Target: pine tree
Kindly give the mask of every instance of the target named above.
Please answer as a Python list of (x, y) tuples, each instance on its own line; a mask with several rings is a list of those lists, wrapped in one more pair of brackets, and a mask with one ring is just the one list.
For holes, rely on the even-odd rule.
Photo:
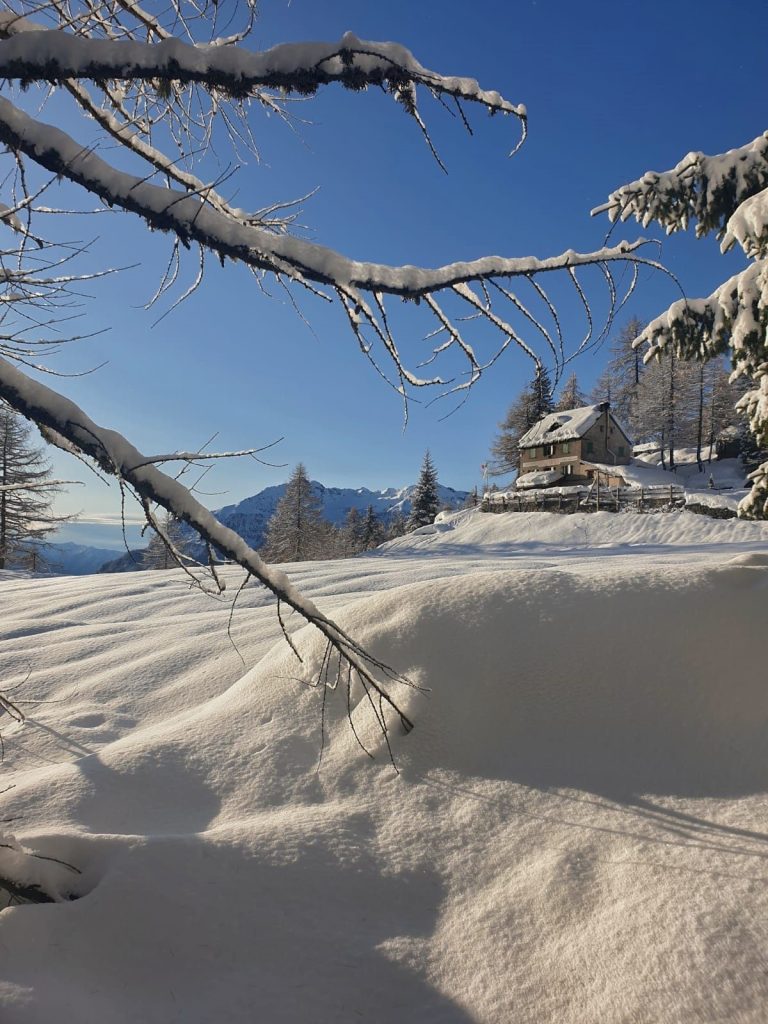
[(382, 525), (379, 520), (372, 505), (369, 505), (362, 526), (362, 551), (370, 550), (378, 546), (384, 540), (384, 533)]
[(555, 407), (556, 411), (560, 411), (578, 408), (584, 405), (586, 401), (585, 397), (579, 386), (577, 376), (574, 371), (564, 383)]
[(554, 411), (553, 386), (549, 372), (543, 365), (538, 364), (534, 378), (529, 386), (531, 401), (530, 413), (532, 417), (532, 425), (544, 417)]
[(432, 524), (440, 506), (437, 488), (437, 473), (431, 459), (429, 450), (425, 454), (416, 488), (411, 500), (411, 509), (407, 524), (407, 532), (411, 532), (421, 527)]
[(320, 500), (313, 492), (304, 466), (300, 462), (294, 470), (285, 491), (267, 525), (265, 544), (262, 550), (263, 555), (267, 560), (281, 562), (308, 560), (322, 555), (323, 538), (321, 508)]
[(38, 543), (67, 517), (55, 517), (51, 510), (52, 500), (60, 488), (47, 482), (51, 480), (51, 469), (43, 450), (35, 445), (30, 427), (24, 419), (0, 401), (0, 569), (15, 565), (37, 564), (39, 560)]

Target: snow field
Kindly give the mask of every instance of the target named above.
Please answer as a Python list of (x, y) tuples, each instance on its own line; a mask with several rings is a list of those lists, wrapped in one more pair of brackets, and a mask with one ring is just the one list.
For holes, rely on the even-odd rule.
[[(226, 636), (228, 605), (190, 592), (177, 572), (65, 579), (0, 581), (0, 650), (4, 679), (15, 698), (44, 698), (21, 731), (3, 727), (7, 758), (0, 771), (0, 815), (27, 849), (75, 864), (82, 875), (50, 862), (32, 862), (29, 871), (83, 898), (53, 905), (15, 907), (0, 912), (0, 1018), (12, 1024), (68, 1019), (89, 1022), (420, 1022), (762, 1021), (768, 991), (765, 869), (768, 698), (763, 637), (768, 580), (765, 526), (679, 514), (559, 516), (463, 514), (390, 544), (378, 557), (287, 567), (293, 582), (373, 650), (427, 691), (395, 690), (416, 727), (407, 737), (392, 723), (396, 775), (364, 694), (353, 689), (352, 716), (359, 737), (377, 759), (366, 757), (348, 724), (344, 689), (326, 695), (324, 756), (319, 773), (322, 693), (313, 686), (325, 645), (308, 627), (293, 634), (304, 664), (289, 651), (263, 590), (245, 590), (232, 626), (246, 669)], [(19, 867), (19, 853), (0, 850), (0, 868)]]

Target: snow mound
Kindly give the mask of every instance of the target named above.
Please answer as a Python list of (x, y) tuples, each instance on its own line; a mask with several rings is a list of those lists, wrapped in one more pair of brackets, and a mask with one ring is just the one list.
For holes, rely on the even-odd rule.
[[(700, 558), (682, 543), (626, 557), (610, 538), (621, 516), (587, 516), (591, 549), (577, 529), (570, 559), (561, 536), (548, 548), (541, 523), (568, 530), (578, 518), (462, 515), (415, 541), (441, 545), (442, 558), (394, 556), (288, 566), (292, 578), (333, 617), (427, 692), (400, 685), (393, 691), (416, 725), (408, 735), (389, 722), (395, 773), (368, 701), (356, 686), (350, 704), (352, 720), (373, 761), (360, 749), (348, 722), (345, 686), (325, 693), (316, 685), (324, 648), (312, 630), (294, 632), (304, 663), (288, 649), (263, 590), (243, 590), (232, 630), (248, 671), (227, 638), (228, 606), (190, 593), (180, 572), (43, 580), (6, 576), (0, 589), (3, 684), (30, 700), (28, 723), (14, 734), (0, 717), (6, 750), (0, 782), (0, 816), (20, 845), (4, 834), (0, 867), (75, 901), (0, 910), (2, 1024), (114, 1024), (389, 1023), (448, 1024), (723, 1021), (763, 1024), (768, 996), (765, 951), (768, 773), (764, 635), (768, 564), (761, 541), (702, 546)], [(520, 554), (504, 540), (507, 519), (538, 539), (538, 556)], [(449, 546), (465, 530), (472, 543)], [(239, 577), (225, 567), (231, 591)]]
[(500, 555), (544, 550), (575, 553), (591, 549), (624, 546), (649, 550), (676, 547), (691, 549), (719, 544), (736, 545), (768, 542), (768, 523), (733, 519), (719, 520), (685, 511), (650, 514), (602, 512), (565, 515), (540, 512), (513, 512), (494, 514), (473, 510), (442, 516), (439, 530), (417, 531), (382, 545), (375, 554), (384, 556), (469, 554), (473, 552)]
[[(768, 590), (768, 573), (751, 567), (764, 564), (752, 556), (748, 566), (691, 571), (615, 572), (596, 579), (563, 572), (498, 572), (418, 584), (358, 602), (343, 618), (344, 625), (386, 661), (400, 665), (411, 679), (429, 691), (426, 695), (400, 686), (397, 696), (416, 728), (403, 737), (393, 721), (392, 745), (396, 760), (419, 774), (437, 769), (543, 787), (579, 788), (617, 797), (646, 793), (689, 795), (738, 794), (768, 789), (766, 742), (768, 706), (761, 627)], [(359, 692), (353, 721), (366, 742), (383, 752), (369, 704)], [(727, 645), (715, 641), (722, 603), (727, 600), (734, 624)], [(278, 649), (279, 668), (268, 658), (257, 671), (261, 678), (288, 674), (289, 657)], [(345, 759), (354, 753), (354, 742), (341, 715), (335, 725)], [(312, 637), (304, 668), (308, 679), (318, 670), (322, 653)], [(733, 672), (733, 650), (739, 651), (739, 672)]]

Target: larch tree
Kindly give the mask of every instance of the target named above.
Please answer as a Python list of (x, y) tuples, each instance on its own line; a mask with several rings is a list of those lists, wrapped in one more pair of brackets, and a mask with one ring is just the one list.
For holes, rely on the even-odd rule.
[[(738, 406), (748, 419), (756, 449), (768, 447), (768, 131), (744, 146), (713, 156), (690, 151), (672, 170), (649, 173), (613, 192), (606, 203), (592, 212), (606, 212), (613, 222), (633, 217), (645, 227), (655, 220), (668, 234), (687, 229), (693, 221), (697, 238), (714, 232), (724, 253), (738, 244), (750, 262), (747, 268), (726, 279), (708, 298), (680, 299), (647, 325), (637, 342), (647, 344), (646, 360), (673, 351), (678, 359), (707, 361), (726, 354), (731, 361), (733, 379), (744, 377), (751, 385)], [(768, 461), (763, 462), (751, 474), (752, 490), (739, 506), (740, 515), (750, 518), (768, 518)]]
[(315, 495), (303, 464), (299, 463), (295, 468), (289, 480), (285, 491), (267, 525), (265, 542), (262, 551), (267, 560), (275, 562), (297, 562), (323, 556), (325, 533), (322, 528), (321, 500)]
[(586, 398), (579, 386), (577, 375), (575, 371), (571, 373), (562, 386), (555, 406), (555, 410), (560, 411), (569, 410), (583, 406), (586, 402)]
[(357, 507), (352, 506), (348, 510), (341, 528), (341, 540), (342, 554), (345, 556), (352, 556), (359, 553), (362, 549), (363, 520)]
[(53, 480), (50, 465), (43, 448), (35, 442), (31, 426), (4, 403), (0, 401), (0, 568), (30, 566), (35, 569), (39, 555), (39, 543), (63, 521), (52, 513), (52, 504), (60, 486)]
[(170, 513), (166, 513), (158, 523), (153, 531), (148, 547), (143, 552), (141, 558), (141, 569), (164, 570), (176, 567), (179, 563), (188, 561), (188, 541), (180, 521)]
[(407, 523), (407, 532), (411, 532), (424, 526), (432, 524), (440, 508), (440, 503), (437, 486), (438, 482), (437, 472), (432, 461), (429, 450), (425, 454), (417, 483), (411, 499), (411, 508)]
[[(457, 111), (457, 124), (469, 127), (468, 109), (474, 106), (519, 125), (522, 143), (527, 130), (526, 109), (472, 79), (429, 70), (403, 45), (362, 40), (349, 32), (337, 41), (288, 43), (263, 51), (248, 48), (256, 9), (255, 0), (175, 0), (147, 7), (118, 0), (7, 0), (0, 18), (0, 140), (6, 148), (2, 221), (18, 238), (0, 284), (7, 302), (40, 303), (46, 287), (66, 288), (67, 274), (58, 272), (55, 285), (46, 284), (33, 259), (34, 246), (46, 245), (41, 224), (58, 209), (50, 197), (61, 186), (64, 206), (84, 212), (97, 202), (135, 217), (169, 237), (170, 264), (157, 289), (156, 301), (175, 295), (176, 303), (203, 284), (207, 259), (240, 262), (260, 281), (268, 276), (289, 292), (300, 290), (339, 304), (357, 348), (394, 387), (406, 406), (412, 390), (431, 387), (461, 399), (508, 346), (519, 346), (540, 368), (548, 358), (558, 376), (567, 358), (589, 346), (595, 320), (585, 296), (599, 287), (606, 329), (623, 299), (614, 286), (611, 268), (656, 264), (642, 255), (641, 242), (621, 243), (588, 253), (569, 251), (546, 258), (490, 256), (433, 268), (360, 262), (292, 232), (297, 210), (293, 201), (252, 210), (239, 208), (222, 190), (228, 171), (211, 181), (205, 160), (215, 138), (217, 149), (232, 143), (235, 164), (248, 164), (259, 114), (290, 120), (289, 101), (337, 84), (362, 93), (368, 86), (383, 90), (408, 113), (437, 159), (419, 104), (422, 93)], [(82, 408), (25, 372), (39, 340), (14, 330), (0, 334), (0, 398), (39, 425), (47, 440), (94, 463), (137, 497), (155, 529), (166, 511), (194, 528), (209, 548), (234, 562), (325, 635), (331, 651), (407, 725), (386, 685), (391, 674), (233, 532), (224, 528), (179, 480), (162, 470), (165, 464), (202, 457), (188, 452), (142, 453), (122, 435), (93, 421)], [(551, 277), (562, 278), (585, 308), (589, 331), (569, 350), (548, 286)], [(431, 334), (433, 349), (426, 359), (422, 345), (402, 348), (388, 313), (403, 301), (408, 315)], [(195, 261), (193, 281), (179, 289), (188, 250)], [(223, 586), (210, 557), (210, 574), (201, 584), (218, 592)], [(45, 103), (53, 96), (59, 105), (48, 113)], [(587, 280), (591, 267), (597, 286)]]
[(386, 540), (392, 540), (402, 536), (406, 533), (407, 523), (400, 509), (396, 509), (389, 517), (386, 527)]

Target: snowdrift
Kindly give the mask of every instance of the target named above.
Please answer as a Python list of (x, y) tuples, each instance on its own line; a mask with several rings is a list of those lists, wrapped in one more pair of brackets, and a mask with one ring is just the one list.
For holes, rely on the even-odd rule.
[(571, 557), (586, 554), (593, 557), (596, 549), (625, 549), (634, 556), (672, 548), (701, 549), (712, 555), (714, 545), (727, 545), (730, 550), (750, 549), (756, 544), (768, 544), (768, 523), (739, 520), (718, 520), (686, 511), (664, 512), (649, 514), (603, 512), (562, 515), (539, 512), (515, 512), (492, 514), (473, 510), (456, 513), (442, 513), (433, 526), (427, 526), (381, 546), (376, 552), (387, 557), (431, 554), (444, 556), (478, 553), (497, 556), (554, 552)]
[[(405, 672), (420, 689), (400, 686), (396, 693), (416, 725), (407, 737), (391, 722), (394, 771), (369, 701), (353, 687), (349, 710), (366, 757), (349, 725), (344, 687), (325, 695), (316, 682), (324, 648), (310, 629), (293, 634), (304, 663), (277, 636), (274, 614), (258, 591), (246, 592), (236, 641), (258, 663), (246, 673), (226, 637), (227, 608), (187, 592), (174, 572), (85, 580), (2, 581), (3, 653), (20, 668), (36, 650), (35, 696), (63, 702), (39, 706), (24, 731), (5, 733), (8, 754), (0, 786), (0, 814), (27, 849), (58, 861), (28, 861), (29, 873), (75, 901), (0, 911), (0, 1018), (9, 1024), (75, 1020), (80, 1024), (267, 1022), (466, 1024), (470, 1022), (715, 1021), (762, 1022), (768, 993), (765, 882), (768, 700), (763, 631), (768, 590), (768, 556), (710, 548), (716, 564), (647, 564), (596, 554), (563, 570), (547, 560), (518, 569), (487, 554), (482, 572), (476, 557), (434, 560), (381, 557), (295, 567), (296, 580), (379, 655)], [(0, 869), (18, 854), (0, 850)]]

